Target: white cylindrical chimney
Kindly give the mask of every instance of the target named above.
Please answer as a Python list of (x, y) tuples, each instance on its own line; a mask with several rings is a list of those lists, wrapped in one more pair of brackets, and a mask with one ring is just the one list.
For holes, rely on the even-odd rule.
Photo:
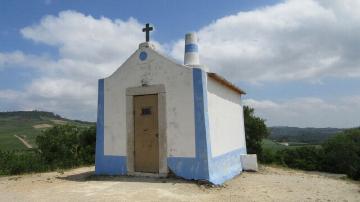
[(198, 66), (200, 65), (198, 47), (198, 39), (195, 33), (189, 33), (185, 35), (185, 52), (184, 61), (184, 65), (193, 66)]

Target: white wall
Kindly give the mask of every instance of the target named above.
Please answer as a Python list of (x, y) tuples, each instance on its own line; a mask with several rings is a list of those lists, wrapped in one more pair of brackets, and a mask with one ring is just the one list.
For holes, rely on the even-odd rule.
[(176, 64), (160, 55), (150, 48), (144, 48), (148, 55), (147, 59), (143, 62), (138, 58), (141, 50), (137, 50), (115, 73), (109, 77), (105, 79), (104, 96), (105, 111), (104, 116), (104, 155), (126, 156), (127, 152), (126, 143), (127, 143), (126, 114), (126, 88), (131, 87), (140, 87), (142, 80), (148, 81), (148, 85), (164, 84), (166, 93), (166, 108), (167, 130), (166, 128), (168, 156), (185, 157), (195, 157), (195, 142), (194, 115), (193, 88), (192, 69)]
[(207, 93), (208, 99), (209, 125), (212, 156), (215, 157), (240, 148), (246, 147), (245, 141), (245, 137), (243, 117), (243, 109), (240, 103), (240, 95), (219, 83), (212, 78), (208, 77), (207, 81), (208, 95)]

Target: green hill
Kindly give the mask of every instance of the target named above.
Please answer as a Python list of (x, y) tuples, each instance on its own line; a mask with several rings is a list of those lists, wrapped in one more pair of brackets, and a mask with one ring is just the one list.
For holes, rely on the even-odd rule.
[(342, 131), (345, 129), (333, 128), (308, 128), (288, 127), (271, 127), (269, 128), (270, 132), (269, 139), (279, 142), (294, 142), (299, 143), (316, 144), (320, 144), (337, 133)]
[(27, 142), (29, 144), (28, 146), (36, 147), (35, 140), (36, 136), (40, 134), (42, 130), (57, 125), (69, 124), (76, 125), (82, 127), (87, 127), (95, 124), (96, 123), (76, 120), (72, 120), (64, 118), (58, 115), (51, 112), (39, 111), (17, 111), (13, 112), (0, 112), (0, 150), (24, 150), (28, 148), (23, 141)]

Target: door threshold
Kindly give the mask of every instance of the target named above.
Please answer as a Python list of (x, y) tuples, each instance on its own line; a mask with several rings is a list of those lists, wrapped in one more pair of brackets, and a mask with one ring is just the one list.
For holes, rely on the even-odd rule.
[(137, 172), (128, 172), (129, 177), (130, 176), (145, 177), (153, 177), (162, 178), (167, 177), (167, 174), (165, 173), (153, 173)]

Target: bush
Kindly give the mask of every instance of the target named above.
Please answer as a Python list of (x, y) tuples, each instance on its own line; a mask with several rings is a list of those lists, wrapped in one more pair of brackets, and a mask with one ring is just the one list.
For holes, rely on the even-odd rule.
[(277, 151), (276, 153), (271, 150), (264, 150), (262, 158), (262, 163), (275, 163), (292, 168), (307, 170), (314, 170), (345, 174), (349, 177), (356, 180), (360, 180), (360, 128), (356, 129), (350, 129), (340, 133), (328, 140), (319, 147), (311, 146), (303, 146), (296, 148), (289, 148)]
[(40, 156), (38, 152), (34, 150), (29, 150), (31, 151), (8, 151), (4, 152), (0, 151), (0, 175), (13, 175), (17, 174), (33, 172), (37, 171), (39, 172), (48, 170), (49, 168), (43, 161)]
[(343, 132), (330, 139), (323, 144), (323, 148), (325, 156), (324, 155), (323, 169), (324, 171), (336, 173), (345, 173), (351, 178), (359, 180), (360, 178), (360, 129), (351, 129)]
[(36, 138), (36, 142), (41, 153), (41, 156), (46, 163), (53, 166), (63, 168), (76, 166), (84, 164), (89, 164), (94, 163), (96, 132), (95, 127), (91, 127), (87, 129), (83, 130), (75, 126), (69, 125), (64, 125), (62, 126), (56, 126), (52, 128), (47, 130), (41, 135)]
[(262, 163), (269, 164), (277, 162), (278, 158), (277, 157), (276, 152), (270, 149), (263, 149), (262, 156), (262, 158), (260, 159)]
[(93, 164), (95, 161), (95, 157), (96, 137), (96, 128), (95, 126), (86, 129), (81, 132), (79, 136), (79, 144), (80, 146), (79, 155), (81, 162), (81, 164)]
[(323, 149), (312, 146), (302, 146), (304, 147), (300, 147), (292, 149), (287, 149), (281, 150), (277, 152), (278, 160), (281, 164), (286, 166), (288, 167), (300, 169), (305, 170), (321, 170), (322, 166), (323, 156)]
[(253, 154), (257, 154), (258, 157), (261, 161), (263, 158), (262, 143), (262, 139), (268, 136), (268, 132), (267, 128), (265, 124), (265, 120), (255, 116), (254, 113), (254, 109), (247, 106), (244, 106), (244, 118), (245, 128), (246, 142), (247, 152)]
[(57, 169), (58, 168), (66, 168), (81, 165), (93, 164), (95, 160), (95, 152), (96, 130), (95, 126), (88, 128), (79, 128), (75, 126), (67, 125), (62, 126), (56, 126), (43, 132), (43, 133), (36, 138), (38, 149), (27, 150), (23, 151), (10, 151), (4, 152), (0, 151), (0, 175), (10, 175), (33, 172), (40, 172)]

